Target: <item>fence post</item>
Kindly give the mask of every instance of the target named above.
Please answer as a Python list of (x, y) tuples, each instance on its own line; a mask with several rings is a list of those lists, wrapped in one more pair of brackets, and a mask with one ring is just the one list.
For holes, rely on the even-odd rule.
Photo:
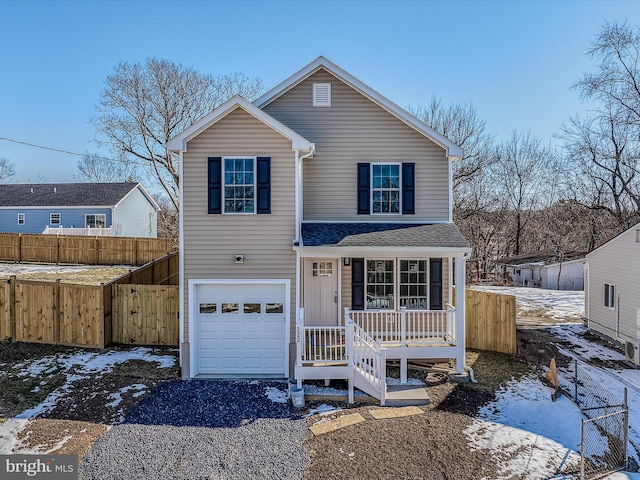
[(576, 404), (579, 406), (580, 404), (578, 396), (578, 367), (577, 358), (574, 362), (574, 391)]
[(10, 297), (9, 301), (10, 313), (10, 320), (9, 318), (10, 326), (10, 336), (15, 342), (16, 338), (16, 308), (15, 304), (16, 300), (15, 288), (16, 276), (12, 275), (9, 280), (10, 288)]
[(94, 264), (97, 265), (98, 265), (99, 261), (99, 244), (98, 235), (97, 237), (96, 235), (94, 244), (95, 246), (95, 257)]
[(56, 283), (54, 293), (54, 302), (53, 325), (53, 338), (55, 344), (59, 344), (61, 335), (60, 334), (60, 328), (61, 322), (60, 313), (60, 279), (56, 279)]
[(18, 234), (18, 255), (17, 262), (20, 263), (21, 263), (22, 259), (22, 234)]
[(628, 465), (628, 453), (627, 455), (628, 447), (629, 438), (628, 440), (629, 417), (628, 400), (628, 395), (627, 386), (624, 389), (624, 440), (623, 446), (624, 464), (624, 468), (627, 469)]
[(585, 453), (584, 449), (585, 439), (585, 418), (582, 419), (581, 436), (580, 455), (581, 459), (580, 464), (580, 480), (584, 480), (585, 476)]

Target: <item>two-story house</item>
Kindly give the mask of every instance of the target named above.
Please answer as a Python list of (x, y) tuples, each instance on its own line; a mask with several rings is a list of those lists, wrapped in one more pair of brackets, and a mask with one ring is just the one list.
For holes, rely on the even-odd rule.
[[(294, 377), (298, 380), (340, 378), (349, 380), (351, 398), (354, 385), (384, 400), (386, 359), (400, 359), (402, 381), (406, 381), (407, 358), (454, 359), (458, 374), (464, 371), (464, 306), (465, 258), (471, 250), (452, 220), (451, 166), (463, 153), (456, 145), (324, 57), (318, 58), (252, 103), (236, 95), (169, 142), (167, 148), (181, 156), (181, 221), (180, 237), (182, 308), (181, 321), (181, 364), (184, 377), (213, 376)], [(457, 310), (451, 307), (455, 277)]]

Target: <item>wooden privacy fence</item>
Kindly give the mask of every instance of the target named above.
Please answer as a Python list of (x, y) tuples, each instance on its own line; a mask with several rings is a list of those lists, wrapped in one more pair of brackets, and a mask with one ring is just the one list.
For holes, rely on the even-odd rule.
[[(173, 252), (117, 279), (107, 284), (95, 286), (25, 280), (17, 280), (15, 276), (0, 282), (0, 340), (10, 337), (17, 341), (46, 343), (85, 347), (102, 348), (111, 343), (177, 346), (179, 341), (178, 252)], [(147, 284), (130, 284), (131, 280)]]
[(102, 237), (6, 233), (0, 233), (0, 261), (19, 262), (70, 263), (106, 265), (143, 265), (153, 260), (177, 249), (177, 242), (173, 239), (153, 238), (115, 237)]
[(466, 289), (466, 347), (475, 349), (499, 352), (514, 355), (516, 354), (516, 296), (501, 294), (470, 289)]

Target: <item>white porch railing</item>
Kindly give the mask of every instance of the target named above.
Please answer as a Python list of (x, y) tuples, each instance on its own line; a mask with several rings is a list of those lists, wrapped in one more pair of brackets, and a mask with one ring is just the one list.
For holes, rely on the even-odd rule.
[(407, 310), (402, 307), (397, 311), (389, 310), (377, 310), (357, 311), (345, 309), (345, 323), (351, 320), (375, 339), (379, 340), (382, 346), (388, 345), (409, 346), (452, 345), (456, 345), (456, 334), (455, 307), (447, 304), (445, 310)]
[(57, 227), (50, 227), (47, 225), (42, 233), (44, 234), (65, 235), (95, 236), (115, 236), (115, 231), (113, 227), (105, 228), (100, 227), (86, 228), (82, 228), (68, 227), (66, 228), (61, 226)]
[(373, 388), (374, 392), (368, 393), (376, 393), (382, 405), (384, 405), (386, 400), (386, 350), (365, 331), (352, 321), (348, 322), (348, 336), (352, 336), (352, 341), (348, 342), (351, 351), (350, 356), (353, 360), (353, 365), (356, 373), (360, 375), (362, 379), (367, 385), (362, 385), (357, 378), (354, 380), (358, 386), (367, 390), (369, 386)]
[(348, 363), (347, 344), (347, 327), (313, 327), (299, 326), (298, 330), (301, 340), (298, 344), (298, 365), (311, 363), (316, 366), (325, 365), (332, 365), (344, 363)]

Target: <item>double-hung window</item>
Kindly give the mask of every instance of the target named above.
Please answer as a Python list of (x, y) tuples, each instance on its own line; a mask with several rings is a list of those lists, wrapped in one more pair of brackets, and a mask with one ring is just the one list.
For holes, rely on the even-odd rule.
[(615, 306), (615, 287), (614, 285), (606, 284), (605, 282), (604, 287), (604, 305), (605, 307), (614, 308)]
[(401, 214), (401, 191), (400, 164), (372, 164), (371, 172), (372, 178), (371, 187), (372, 203), (372, 214)]
[(50, 225), (60, 225), (61, 221), (61, 217), (60, 213), (51, 213), (50, 216)]
[(224, 213), (255, 213), (255, 158), (228, 158), (224, 157)]
[(366, 309), (395, 309), (394, 300), (394, 260), (367, 260), (366, 275), (367, 280), (366, 293)]
[(106, 214), (86, 214), (85, 217), (85, 228), (106, 228)]
[(18, 213), (17, 216), (17, 221), (18, 225), (24, 225), (26, 221), (25, 213)]
[(427, 260), (400, 260), (400, 306), (409, 309), (428, 309), (427, 296)]

